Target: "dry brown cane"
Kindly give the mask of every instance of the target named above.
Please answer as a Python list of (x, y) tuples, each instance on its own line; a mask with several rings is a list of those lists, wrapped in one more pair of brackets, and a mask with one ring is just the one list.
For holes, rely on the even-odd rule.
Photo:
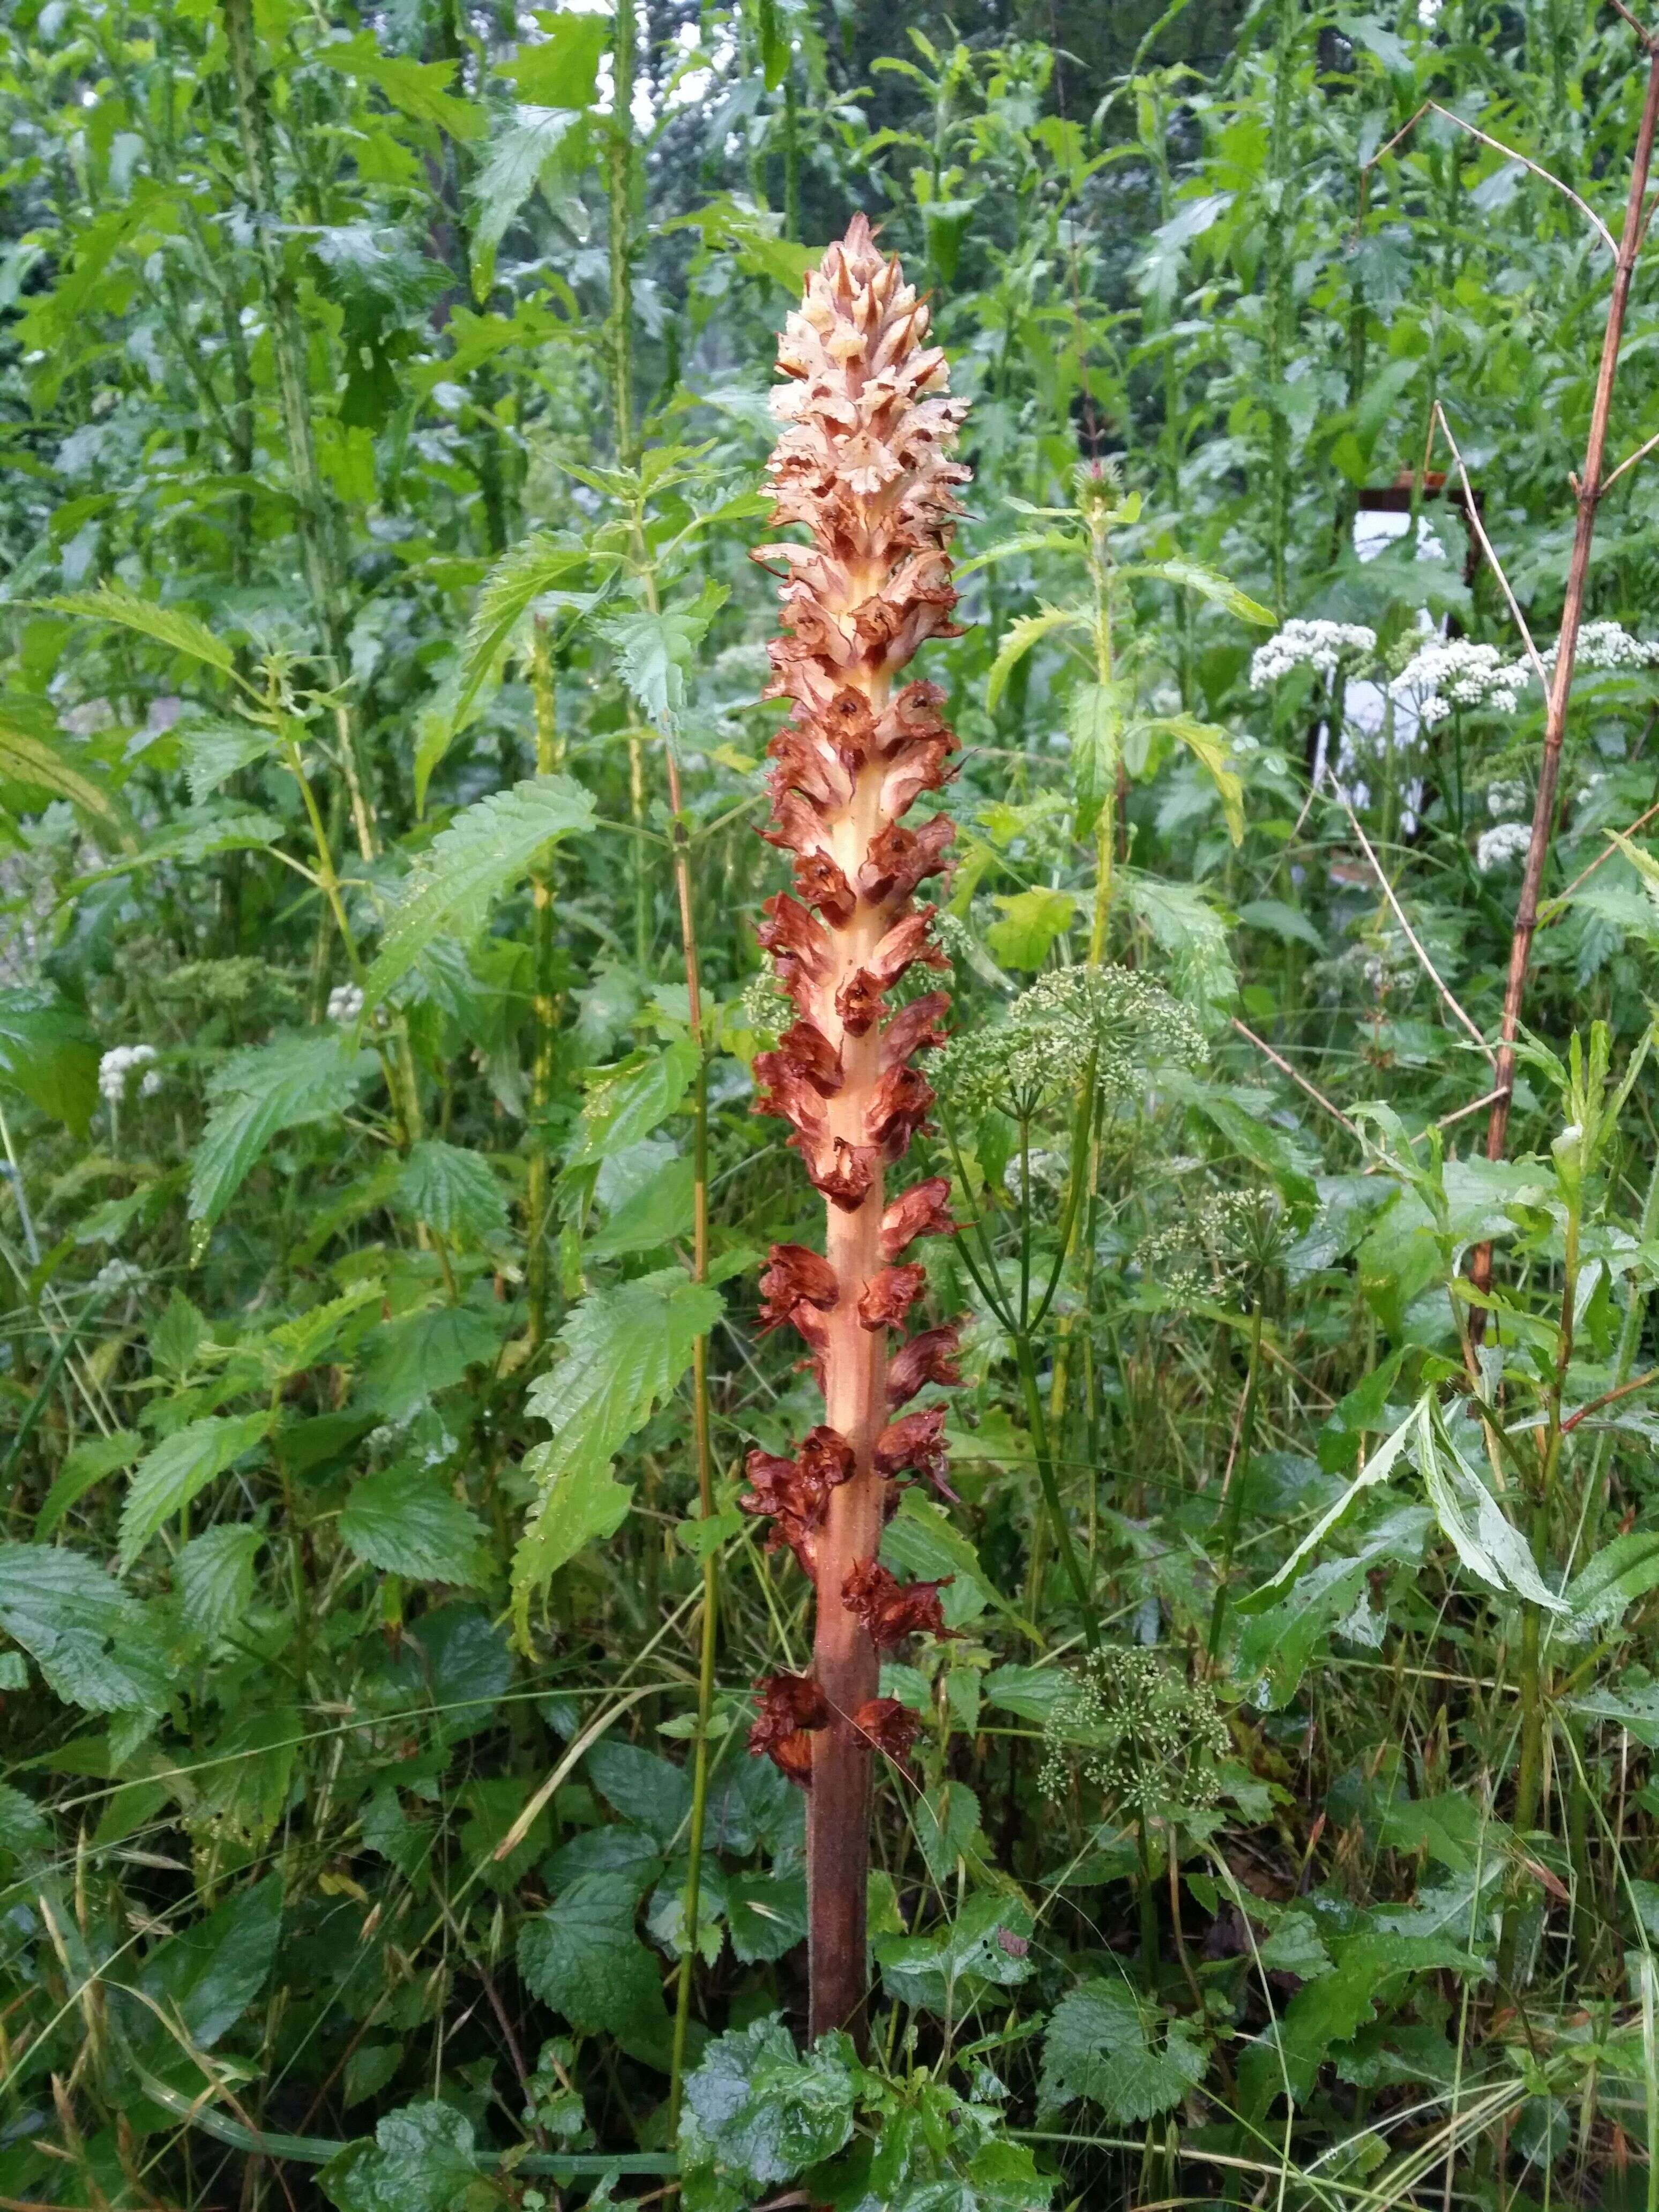
[(942, 1405), (899, 1411), (924, 1388), (956, 1382), (954, 1326), (933, 1327), (893, 1343), (925, 1285), (925, 1270), (903, 1256), (917, 1237), (951, 1231), (945, 1179), (924, 1180), (889, 1201), (884, 1184), (933, 1101), (915, 1056), (943, 1041), (946, 995), (934, 990), (890, 1011), (888, 995), (914, 963), (943, 966), (917, 887), (942, 867), (953, 830), (943, 813), (908, 828), (902, 820), (918, 798), (943, 787), (954, 744), (935, 685), (893, 680), (926, 639), (957, 635), (949, 549), (966, 470), (950, 456), (967, 404), (948, 395), (945, 357), (927, 342), (930, 313), (859, 215), (812, 273), (781, 343), (775, 411), (786, 425), (768, 465), (775, 524), (803, 526), (808, 543), (767, 544), (755, 556), (780, 576), (783, 631), (771, 644), (772, 695), (791, 702), (791, 717), (771, 742), (769, 842), (793, 854), (794, 890), (768, 899), (761, 936), (797, 1017), (774, 1051), (757, 1057), (758, 1111), (787, 1119), (809, 1178), (826, 1200), (826, 1251), (775, 1245), (762, 1282), (764, 1326), (793, 1325), (807, 1345), (826, 1411), (793, 1458), (751, 1454), (746, 1508), (772, 1516), (771, 1545), (787, 1547), (814, 1583), (817, 1603), (812, 1673), (766, 1678), (750, 1742), (807, 1789), (811, 2033), (866, 2030), (866, 1914), (872, 1760), (877, 1751), (902, 1759), (916, 1730), (914, 1715), (879, 1692), (879, 1654), (915, 1632), (944, 1632), (937, 1583), (900, 1584), (877, 1558), (901, 1477), (923, 1477), (945, 1491)]

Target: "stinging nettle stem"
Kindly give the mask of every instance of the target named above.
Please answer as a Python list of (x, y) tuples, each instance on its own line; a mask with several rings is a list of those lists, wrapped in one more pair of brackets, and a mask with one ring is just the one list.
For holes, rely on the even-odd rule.
[(793, 1325), (811, 1352), (826, 1410), (794, 1459), (751, 1453), (745, 1509), (773, 1516), (770, 1546), (787, 1545), (816, 1587), (817, 1618), (812, 1674), (767, 1677), (749, 1744), (807, 1788), (811, 2032), (866, 2032), (866, 1901), (873, 1753), (903, 1759), (921, 1723), (896, 1701), (879, 1697), (879, 1653), (916, 1631), (945, 1632), (936, 1583), (899, 1584), (877, 1558), (901, 1474), (928, 1479), (947, 1496), (941, 1403), (892, 1418), (921, 1388), (957, 1382), (955, 1325), (925, 1329), (890, 1347), (925, 1284), (925, 1269), (902, 1256), (918, 1236), (951, 1231), (946, 1178), (929, 1178), (888, 1203), (884, 1182), (933, 1102), (915, 1055), (942, 1042), (945, 994), (929, 992), (890, 1012), (887, 994), (914, 963), (943, 967), (916, 886), (941, 868), (953, 832), (943, 814), (910, 830), (902, 820), (919, 795), (942, 787), (955, 740), (939, 716), (944, 695), (925, 682), (893, 689), (893, 677), (929, 636), (955, 636), (949, 548), (966, 469), (948, 458), (967, 406), (947, 394), (945, 356), (926, 344), (929, 313), (859, 215), (811, 275), (781, 344), (775, 410), (786, 425), (769, 465), (776, 523), (803, 525), (810, 543), (766, 545), (755, 556), (780, 574), (784, 633), (772, 643), (773, 695), (792, 701), (792, 718), (771, 742), (772, 842), (793, 854), (794, 891), (768, 899), (761, 937), (798, 1016), (774, 1051), (757, 1057), (757, 1110), (787, 1119), (810, 1179), (827, 1200), (826, 1251), (775, 1245), (763, 1281), (763, 1326)]

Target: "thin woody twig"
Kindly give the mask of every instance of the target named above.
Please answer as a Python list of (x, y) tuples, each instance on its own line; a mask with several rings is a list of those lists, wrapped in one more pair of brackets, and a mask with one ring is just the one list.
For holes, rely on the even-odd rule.
[(1358, 1139), (1362, 1135), (1357, 1125), (1327, 1098), (1304, 1077), (1237, 1017), (1232, 1017), (1231, 1026), (1254, 1045), (1271, 1063), (1300, 1088), (1346, 1130)]
[(1656, 35), (1646, 29), (1622, 0), (1610, 0), (1610, 3), (1637, 34), (1645, 52), (1652, 55), (1656, 47)]
[(1559, 918), (1565, 903), (1581, 885), (1618, 853), (1617, 837), (1632, 837), (1659, 813), (1659, 802), (1656, 802), (1623, 831), (1617, 833), (1604, 830), (1601, 834), (1608, 841), (1604, 850), (1592, 860), (1559, 893), (1549, 901), (1550, 912), (1540, 923), (1540, 928), (1548, 927)]
[(1386, 899), (1419, 961), (1449, 1008), (1490, 1061), (1496, 1058), (1482, 1033), (1445, 984), (1413, 929), (1351, 805), (1344, 799), (1341, 803), (1351, 826), (1378, 881)]
[(1597, 1397), (1576, 1412), (1561, 1424), (1562, 1434), (1568, 1433), (1590, 1415), (1659, 1380), (1659, 1369), (1651, 1370)]
[(1559, 191), (1578, 209), (1596, 230), (1610, 253), (1617, 256), (1618, 247), (1609, 228), (1588, 204), (1562, 180), (1529, 158), (1481, 131), (1437, 101), (1431, 100), (1424, 103), (1425, 109), (1432, 111), (1457, 125), (1486, 145), (1520, 164)]
[(1549, 677), (1502, 565), (1484, 528), (1462, 453), (1445, 416), (1441, 402), (1434, 401), (1431, 419), (1431, 456), (1434, 433), (1443, 434), (1451, 451), (1464, 493), (1464, 510), (1478, 538), (1484, 554), (1497, 575), (1513, 617), (1520, 631), (1534, 672), (1547, 696), (1549, 689)]
[(1433, 1126), (1443, 1130), (1470, 1115), (1492, 1104), (1503, 1095), (1501, 1090), (1493, 1090), (1439, 1119)]
[(1659, 445), (1659, 434), (1656, 434), (1614, 468), (1607, 477), (1601, 488), (1603, 494), (1628, 470), (1638, 464)]

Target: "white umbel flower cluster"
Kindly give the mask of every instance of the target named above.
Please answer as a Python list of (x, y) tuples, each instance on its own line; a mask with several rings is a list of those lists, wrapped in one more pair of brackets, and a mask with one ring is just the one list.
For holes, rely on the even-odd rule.
[(139, 1085), (140, 1097), (152, 1097), (163, 1087), (161, 1070), (150, 1065), (158, 1058), (155, 1048), (143, 1043), (132, 1046), (114, 1048), (100, 1056), (97, 1083), (101, 1096), (111, 1103), (119, 1103), (126, 1095), (130, 1078), (136, 1070), (145, 1069)]
[(1530, 843), (1531, 824), (1519, 820), (1499, 823), (1480, 834), (1476, 846), (1476, 865), (1480, 873), (1486, 874), (1525, 854)]
[[(1585, 623), (1580, 629), (1576, 650), (1575, 670), (1603, 671), (1645, 668), (1659, 665), (1659, 641), (1638, 639), (1629, 633), (1616, 621), (1601, 620)], [(1540, 655), (1545, 667), (1553, 672), (1559, 647), (1553, 645)]]
[(355, 983), (335, 987), (330, 993), (326, 1010), (328, 1020), (344, 1026), (355, 1023), (362, 1014), (365, 1005), (364, 991)]
[(1410, 701), (1424, 726), (1432, 727), (1446, 720), (1456, 707), (1488, 708), (1501, 713), (1513, 713), (1531, 676), (1526, 662), (1506, 662), (1494, 646), (1463, 639), (1437, 640), (1421, 647), (1388, 687), (1392, 699)]
[(1376, 649), (1376, 632), (1365, 626), (1320, 619), (1295, 619), (1286, 622), (1275, 635), (1255, 651), (1251, 660), (1250, 682), (1252, 690), (1261, 692), (1298, 667), (1310, 666), (1328, 681), (1334, 677), (1340, 659), (1369, 654)]

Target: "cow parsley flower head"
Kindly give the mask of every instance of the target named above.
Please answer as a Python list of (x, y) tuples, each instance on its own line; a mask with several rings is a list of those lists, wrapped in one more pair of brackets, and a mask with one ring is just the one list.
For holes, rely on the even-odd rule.
[(355, 984), (336, 986), (330, 993), (326, 1011), (329, 1020), (343, 1026), (351, 1025), (362, 1016), (365, 1003), (365, 994), (362, 988)]
[(1530, 794), (1527, 785), (1522, 781), (1498, 781), (1489, 787), (1486, 795), (1487, 811), (1494, 821), (1510, 821), (1520, 814), (1528, 804)]
[(1096, 1784), (1119, 1812), (1154, 1817), (1178, 1810), (1199, 1810), (1213, 1803), (1218, 1792), (1218, 1767), (1231, 1750), (1231, 1739), (1218, 1703), (1206, 1685), (1189, 1683), (1155, 1650), (1106, 1648), (1093, 1654), (1056, 1698), (1043, 1727), (1045, 1755), (1038, 1782), (1045, 1795), (1060, 1796), (1074, 1775)]
[(155, 1048), (143, 1043), (132, 1046), (113, 1048), (100, 1056), (97, 1079), (100, 1093), (111, 1104), (118, 1104), (126, 1095), (130, 1076), (137, 1069), (147, 1069), (140, 1082), (140, 1096), (153, 1096), (162, 1086), (161, 1071), (149, 1066), (158, 1058)]
[(1389, 685), (1389, 697), (1411, 702), (1423, 725), (1432, 727), (1447, 719), (1455, 708), (1486, 708), (1503, 714), (1514, 712), (1532, 675), (1525, 661), (1506, 662), (1494, 646), (1463, 639), (1437, 640), (1421, 647)]
[(1095, 1082), (1107, 1097), (1131, 1092), (1158, 1064), (1201, 1062), (1207, 1048), (1193, 1014), (1151, 979), (1129, 969), (1075, 967), (1048, 972), (1017, 1000), (998, 1027), (962, 1033), (943, 1049), (938, 1063), (938, 1087), (951, 1105), (969, 1115), (995, 1105), (1028, 1120), (1046, 1098), (1071, 1095), (1092, 1066)]
[(1476, 864), (1480, 873), (1486, 874), (1525, 855), (1531, 841), (1531, 824), (1519, 820), (1499, 823), (1480, 834), (1476, 846)]
[[(1630, 634), (1615, 620), (1600, 620), (1583, 623), (1578, 634), (1574, 662), (1576, 671), (1606, 671), (1646, 668), (1659, 664), (1659, 641), (1639, 639)], [(1553, 674), (1559, 654), (1559, 641), (1547, 647), (1540, 655), (1545, 668)]]
[(1295, 618), (1286, 622), (1274, 636), (1256, 650), (1251, 660), (1250, 684), (1252, 690), (1261, 692), (1298, 667), (1309, 666), (1328, 681), (1333, 679), (1342, 659), (1365, 656), (1376, 651), (1376, 634), (1367, 626), (1320, 619)]

